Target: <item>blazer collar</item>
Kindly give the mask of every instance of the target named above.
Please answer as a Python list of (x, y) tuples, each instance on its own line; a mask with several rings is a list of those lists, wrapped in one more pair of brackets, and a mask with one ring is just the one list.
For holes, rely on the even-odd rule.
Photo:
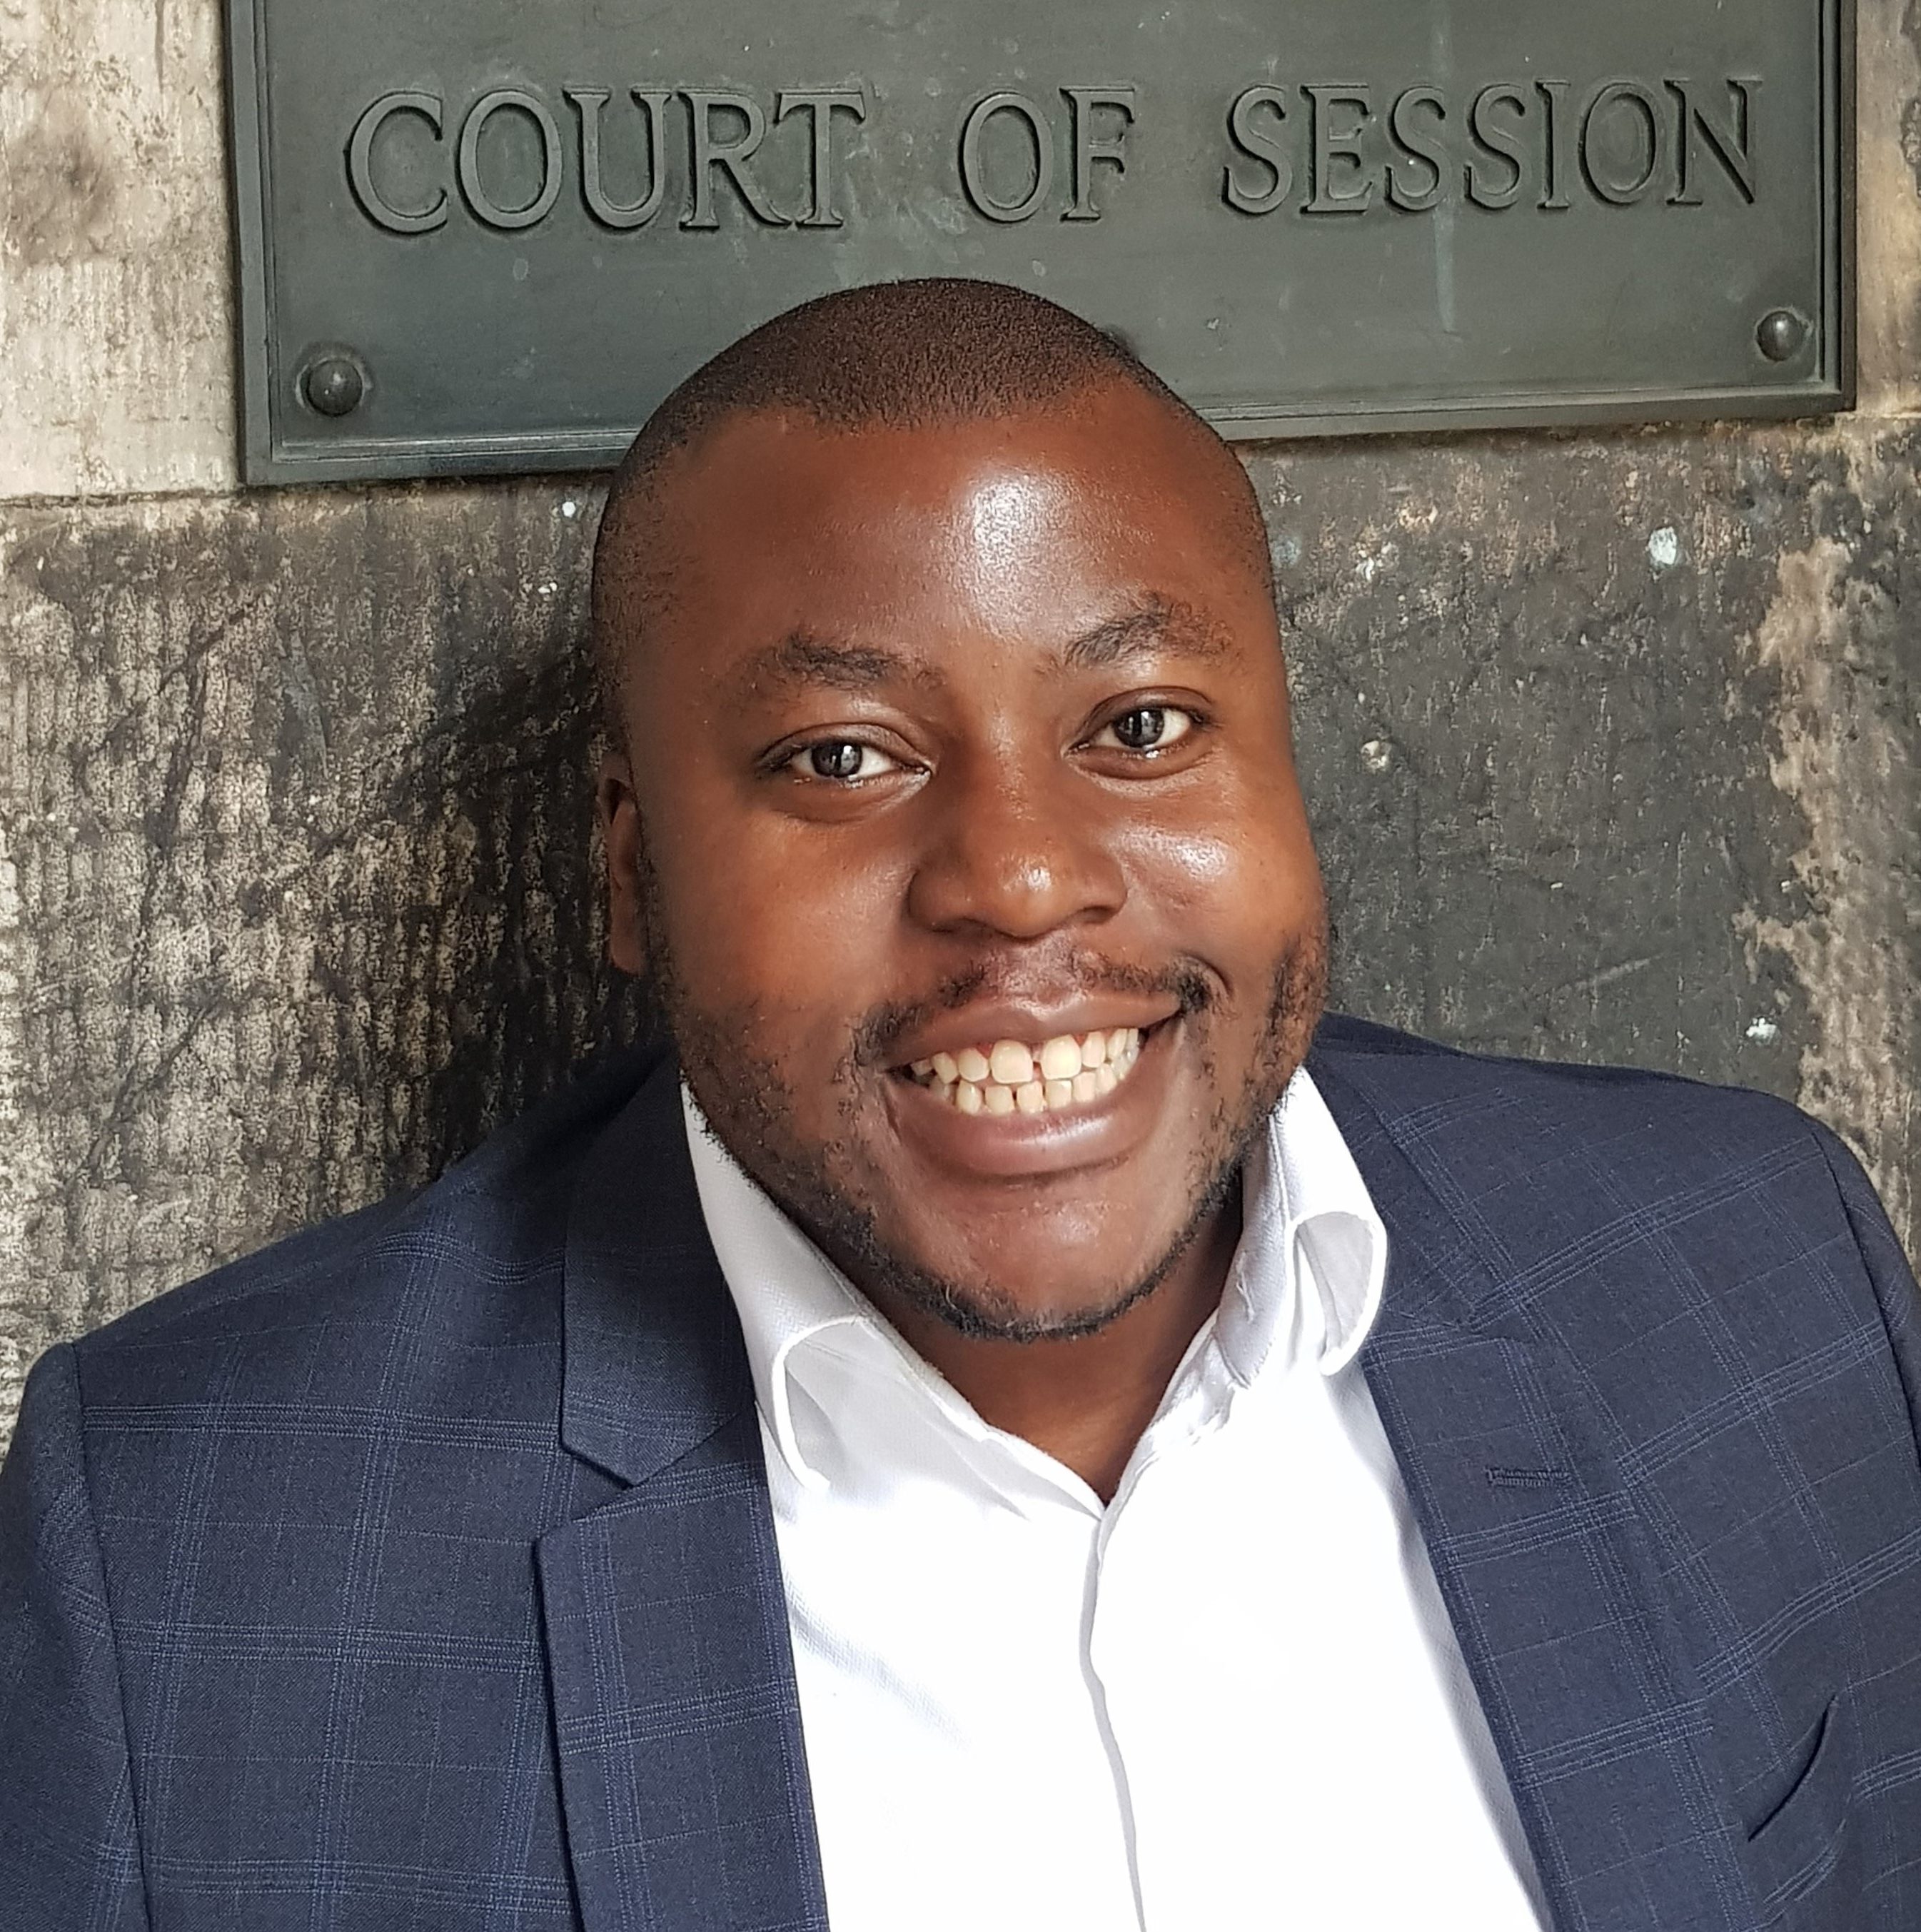
[(672, 1060), (654, 1069), (588, 1156), (570, 1215), (565, 1262), (561, 1433), (568, 1448), (622, 1485), (597, 1508), (541, 1537), (537, 1552), (566, 1840), (584, 1932), (826, 1932), (826, 1905), (784, 1598), (757, 1416), (741, 1332), (706, 1232), (688, 1154)]
[[(1706, 1754), (1699, 1696), (1673, 1638), (1663, 1577), (1589, 1392), (1585, 1364), (1569, 1361), (1515, 1289), (1499, 1233), (1524, 1244), (1527, 1229), (1488, 1230), (1469, 1206), (1474, 1162), (1527, 1129), (1490, 1072), (1479, 1080), (1434, 1083), (1447, 1090), (1444, 1129), (1420, 1090), (1434, 1082), (1437, 1053), (1350, 1052), (1324, 1037), (1310, 1062), (1389, 1230), (1388, 1270), (1381, 1316), (1360, 1358), (1530, 1844), (1555, 1925), (1564, 1931), (1632, 1925), (1640, 1932), (1752, 1932), (1761, 1918), (1734, 1851), (1739, 1831)], [(1563, 1292), (1582, 1293), (1576, 1268)]]
[(752, 1406), (753, 1391), (739, 1327), (706, 1228), (686, 1142), (679, 1095), (679, 1064), (670, 1055), (654, 1067), (592, 1150), (583, 1169), (568, 1222), (565, 1265), (562, 1436), (566, 1448), (623, 1482), (638, 1483), (670, 1465)]

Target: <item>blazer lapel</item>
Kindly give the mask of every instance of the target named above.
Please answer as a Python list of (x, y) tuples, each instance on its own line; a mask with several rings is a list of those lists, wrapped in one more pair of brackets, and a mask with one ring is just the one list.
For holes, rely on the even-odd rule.
[(1726, 1799), (1701, 1756), (1698, 1706), (1675, 1662), (1656, 1578), (1605, 1446), (1588, 1427), (1579, 1393), (1445, 1202), (1448, 1180), (1439, 1156), (1398, 1114), (1391, 1082), (1347, 1056), (1317, 1053), (1311, 1064), (1389, 1230), (1389, 1276), (1383, 1310), (1362, 1361), (1515, 1798), (1557, 1926), (1568, 1932), (1748, 1932), (1758, 1916), (1734, 1852), (1735, 1828)]
[(825, 1932), (826, 1918), (788, 1630), (751, 1379), (731, 1302), (708, 1242), (682, 1126), (676, 1068), (670, 1062), (653, 1074), (589, 1158), (570, 1221), (566, 1264), (562, 1434), (568, 1448), (626, 1486), (598, 1510), (543, 1537), (538, 1554), (567, 1837), (586, 1932)]

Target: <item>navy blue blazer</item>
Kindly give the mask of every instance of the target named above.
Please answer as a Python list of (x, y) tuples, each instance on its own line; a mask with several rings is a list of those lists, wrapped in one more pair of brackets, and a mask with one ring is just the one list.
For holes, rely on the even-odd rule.
[[(796, 1932), (827, 1923), (776, 1550), (743, 1344), (702, 1223), (669, 1062), (628, 1059), (508, 1130), (433, 1187), (292, 1240), (153, 1303), (37, 1364), (0, 1488), (0, 1926), (13, 1930)], [(1915, 1284), (1870, 1187), (1834, 1138), (1781, 1102), (1662, 1078), (1472, 1058), (1349, 1021), (1324, 1027), (1311, 1063), (1389, 1229), (1386, 1306), (1363, 1359), (1561, 1932), (1915, 1932), (1921, 1925), (1921, 1366)]]

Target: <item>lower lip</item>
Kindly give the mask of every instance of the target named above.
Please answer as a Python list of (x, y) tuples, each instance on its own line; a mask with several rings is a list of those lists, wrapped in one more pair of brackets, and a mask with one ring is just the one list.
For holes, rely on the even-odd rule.
[(1110, 1093), (1086, 1104), (1043, 1114), (968, 1114), (902, 1076), (889, 1076), (886, 1088), (890, 1116), (901, 1141), (933, 1165), (984, 1179), (1032, 1178), (1105, 1165), (1126, 1156), (1144, 1142), (1165, 1106), (1174, 1069), (1176, 1038), (1182, 1022), (1175, 1018), (1146, 1034), (1136, 1065)]

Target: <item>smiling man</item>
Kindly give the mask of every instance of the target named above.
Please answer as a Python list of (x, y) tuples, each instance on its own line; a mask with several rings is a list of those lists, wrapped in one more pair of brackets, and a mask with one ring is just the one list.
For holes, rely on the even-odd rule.
[[(603, 772), (617, 962), (661, 988), (688, 1084), (724, 1147), (986, 1419), (1047, 1450), (1108, 1497), (1175, 1367), (1215, 1306), (1239, 1233), (1238, 1176), (1311, 1040), (1325, 987), (1321, 885), (1290, 761), (1285, 676), (1260, 515), (1242, 472), (1218, 438), (1107, 338), (1050, 306), (984, 285), (910, 284), (797, 311), (736, 346), (662, 408), (616, 482), (597, 560), (597, 633), (622, 749)], [(856, 318), (867, 351), (850, 358), (840, 336)]]
[(613, 1063), (417, 1196), (312, 1234), (158, 1301), (37, 1366), (0, 1498), (0, 1928), (564, 1928), (678, 1932), (1274, 1927), (1487, 1932), (1909, 1932), (1921, 1919), (1921, 1385), (1914, 1281), (1860, 1170), (1830, 1135), (1779, 1102), (1647, 1076), (1479, 1060), (1322, 1013), (1327, 945), (1320, 880), (1291, 759), (1284, 660), (1258, 508), (1232, 454), (1119, 344), (1037, 298), (979, 282), (853, 290), (778, 318), (699, 371), (653, 418), (614, 482), (596, 555), (594, 626), (615, 747), (600, 777), (616, 961), (656, 987), (675, 1049)]

